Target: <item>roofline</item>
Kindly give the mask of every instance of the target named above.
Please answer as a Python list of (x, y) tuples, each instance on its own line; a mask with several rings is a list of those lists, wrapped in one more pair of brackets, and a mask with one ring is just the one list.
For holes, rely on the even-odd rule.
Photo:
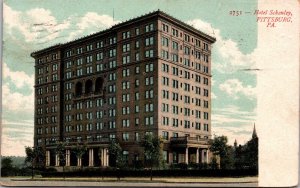
[(176, 18), (175, 18), (160, 10), (156, 10), (158, 11), (151, 12), (147, 14), (128, 20), (125, 21), (115, 25), (107, 29), (79, 38), (73, 40), (65, 43), (61, 43), (39, 50), (31, 53), (31, 57), (35, 57), (40, 54), (44, 53), (48, 51), (52, 51), (52, 50), (61, 48), (65, 46), (74, 44), (75, 43), (82, 42), (89, 39), (103, 35), (108, 34), (113, 31), (125, 26), (133, 24), (134, 22), (138, 22), (144, 20), (157, 16), (165, 19), (171, 22), (176, 25), (183, 27), (188, 30), (195, 34), (200, 36), (206, 39), (212, 43), (216, 42), (216, 38), (213, 37), (205, 33), (200, 31)]

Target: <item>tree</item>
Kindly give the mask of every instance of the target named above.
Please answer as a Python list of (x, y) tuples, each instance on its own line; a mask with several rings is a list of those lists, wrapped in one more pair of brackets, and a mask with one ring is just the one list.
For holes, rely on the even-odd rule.
[(66, 157), (66, 147), (67, 143), (65, 142), (58, 142), (56, 146), (55, 152), (58, 157), (60, 166), (64, 167), (63, 168), (63, 176), (65, 179), (65, 173)]
[[(77, 143), (77, 144), (72, 150), (72, 152), (76, 155), (77, 161), (82, 160), (82, 157), (87, 150), (87, 148), (86, 144), (81, 145)], [(81, 168), (82, 170), (82, 162), (80, 166)]]
[(4, 157), (3, 159), (2, 157), (1, 164), (1, 176), (9, 176), (13, 175), (14, 171), (15, 170), (13, 166), (13, 162), (11, 158), (9, 157)]
[(258, 138), (256, 137), (254, 138), (253, 138), (249, 141), (247, 143), (244, 147), (244, 161), (249, 168), (254, 169), (258, 169)]
[(118, 167), (116, 168), (121, 168), (125, 166), (125, 162), (122, 154), (122, 149), (120, 145), (117, 141), (116, 139), (112, 139), (109, 146), (108, 151), (109, 149), (109, 155), (114, 163), (114, 164), (111, 165)]
[[(109, 146), (108, 151), (109, 149), (109, 156), (113, 159), (111, 160), (115, 163), (111, 165), (115, 165), (118, 171), (118, 173), (120, 173), (119, 170), (124, 168), (126, 164), (122, 154), (122, 149), (120, 145), (117, 141), (116, 139), (112, 139)], [(118, 180), (120, 180), (120, 174), (118, 174)]]
[(30, 163), (32, 171), (32, 180), (34, 177), (34, 168), (37, 167), (43, 167), (44, 165), (45, 156), (45, 152), (44, 152), (43, 148), (39, 147), (32, 147), (26, 146), (28, 147), (25, 147), (26, 158), (25, 159), (25, 163)]
[(229, 168), (230, 164), (227, 162), (231, 162), (231, 159), (229, 155), (232, 152), (229, 152), (230, 148), (227, 144), (228, 140), (226, 136), (215, 136), (213, 140), (210, 140), (210, 146), (209, 150), (215, 155), (219, 155), (220, 157), (220, 166), (222, 169)]
[(143, 148), (144, 146), (144, 151), (146, 159), (145, 162), (149, 163), (151, 172), (150, 180), (152, 181), (153, 177), (152, 176), (152, 171), (154, 166), (160, 166), (162, 163), (162, 146), (163, 142), (162, 139), (155, 137), (154, 138), (152, 134), (146, 134), (142, 143)]

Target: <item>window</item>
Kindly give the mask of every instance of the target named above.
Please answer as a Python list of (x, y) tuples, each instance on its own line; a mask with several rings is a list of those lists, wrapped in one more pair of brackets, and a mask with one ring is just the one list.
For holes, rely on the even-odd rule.
[(135, 95), (135, 101), (138, 101), (140, 99), (139, 92), (136, 92)]
[(116, 55), (116, 49), (110, 49), (109, 52), (109, 57), (115, 57)]
[(108, 80), (111, 81), (116, 80), (116, 73), (110, 73), (108, 76)]
[(164, 32), (168, 32), (169, 30), (169, 26), (163, 23), (162, 24), (162, 29)]
[(208, 108), (209, 106), (208, 101), (204, 100), (203, 103), (204, 101), (204, 108)]
[(86, 57), (86, 63), (91, 63), (93, 60), (93, 56), (91, 55), (87, 56)]
[(208, 78), (205, 78), (204, 76), (203, 81), (205, 85), (208, 85)]
[(199, 51), (195, 51), (195, 58), (201, 60), (201, 53)]
[(154, 110), (154, 108), (153, 103), (148, 103), (150, 104), (145, 104), (145, 112), (153, 112)]
[(208, 120), (209, 118), (209, 113), (208, 112), (204, 112), (203, 115), (204, 115), (204, 119)]
[(184, 116), (190, 116), (190, 109), (188, 108), (184, 108)]
[(96, 54), (96, 60), (98, 61), (103, 59), (103, 52), (100, 52)]
[(184, 40), (188, 42), (190, 42), (190, 36), (186, 34), (184, 34)]
[(146, 90), (145, 93), (145, 99), (149, 99), (153, 98), (153, 90)]
[(86, 66), (86, 73), (89, 74), (93, 73), (92, 67), (93, 68), (92, 66), (88, 66), (87, 68)]
[(58, 67), (58, 64), (53, 64), (52, 67), (52, 71), (57, 71)]
[(175, 105), (172, 105), (172, 110), (173, 114), (179, 114), (179, 107)]
[(190, 55), (190, 47), (185, 46), (184, 49), (184, 54), (186, 55)]
[(99, 71), (103, 71), (103, 64), (98, 64), (97, 63), (96, 68), (97, 73)]
[(86, 51), (89, 51), (93, 49), (93, 45), (91, 44), (90, 44), (86, 46)]
[(154, 68), (154, 67), (153, 63), (148, 63), (150, 64), (146, 64), (145, 67), (145, 71), (146, 73), (151, 72), (153, 72)]
[(178, 30), (173, 28), (172, 29), (172, 35), (178, 37)]
[(116, 121), (109, 121), (108, 125), (109, 123), (109, 129), (114, 129), (116, 125), (115, 122)]
[(169, 132), (165, 131), (163, 131), (162, 134), (162, 138), (166, 140), (170, 139), (169, 138)]
[(139, 28), (136, 28), (135, 30), (135, 34), (138, 35), (140, 34), (140, 32)]
[(162, 50), (161, 53), (161, 57), (164, 59), (169, 59), (169, 52), (165, 50)]
[(195, 129), (197, 130), (201, 130), (201, 123), (197, 122), (195, 122)]
[(145, 124), (146, 126), (153, 125), (154, 124), (154, 120), (153, 116), (149, 116), (151, 117), (145, 117)]
[(174, 101), (178, 101), (179, 99), (179, 94), (177, 93), (172, 92), (172, 100)]
[(122, 35), (122, 39), (125, 39), (130, 38), (130, 31), (126, 31), (128, 32), (123, 32)]
[(173, 88), (178, 88), (179, 83), (178, 80), (174, 80), (173, 78), (172, 83)]
[(165, 90), (162, 90), (162, 95), (163, 99), (169, 99), (169, 91)]
[(135, 141), (140, 141), (140, 137), (138, 132), (135, 132)]
[[(123, 133), (122, 136), (123, 141), (129, 141), (129, 133)], [(124, 154), (124, 151), (123, 152)]]
[(145, 53), (145, 57), (148, 58), (154, 57), (154, 51), (152, 50), (146, 50)]
[(135, 54), (135, 60), (138, 61), (140, 60), (140, 53), (138, 52), (136, 53)]
[(190, 84), (184, 83), (184, 91), (190, 91)]
[(175, 118), (173, 118), (172, 121), (172, 126), (174, 127), (178, 127), (179, 123), (178, 124), (179, 120)]
[(122, 83), (122, 89), (129, 89), (130, 87), (130, 82), (129, 81), (125, 81), (123, 82)]
[(209, 125), (208, 124), (204, 124), (204, 131), (209, 131)]
[(115, 37), (113, 37), (109, 39), (109, 44), (112, 45), (110, 44), (115, 44), (117, 42), (117, 38)]
[(104, 45), (103, 41), (98, 42), (96, 44), (96, 48), (102, 48)]
[(130, 109), (127, 105), (127, 107), (122, 107), (122, 115), (130, 114)]
[(135, 126), (138, 126), (139, 124), (139, 118), (135, 118)]
[(145, 46), (150, 46), (154, 44), (154, 37), (148, 37), (150, 38), (146, 38), (145, 41)]
[(136, 41), (135, 43), (135, 47), (137, 50), (140, 46), (140, 45), (139, 41)]
[(164, 77), (163, 75), (162, 80), (162, 84), (168, 86), (169, 86), (169, 78), (168, 77)]
[(135, 82), (135, 87), (139, 87), (139, 79), (136, 79)]
[(130, 74), (130, 69), (123, 69), (122, 72), (123, 77), (128, 77)]
[(122, 126), (125, 127), (129, 127), (129, 122), (130, 124), (129, 119), (123, 119), (122, 122)]
[(92, 131), (93, 129), (93, 125), (90, 123), (89, 122), (86, 126), (86, 130), (88, 131)]
[(185, 120), (184, 123), (184, 128), (190, 128), (190, 121)]
[(178, 54), (171, 54), (172, 58), (173, 63), (174, 62), (178, 62)]
[(130, 63), (130, 55), (126, 55), (128, 56), (123, 56), (122, 62), (123, 64), (127, 64)]
[(174, 67), (172, 67), (172, 74), (178, 76), (179, 75), (178, 72), (179, 74), (178, 68)]
[(178, 43), (174, 41), (172, 41), (172, 47), (174, 50), (178, 50)]
[(162, 112), (169, 112), (169, 104), (163, 103), (162, 104)]
[(169, 72), (169, 65), (168, 65), (164, 63), (162, 63), (162, 71), (165, 72)]
[(139, 113), (139, 106), (137, 105), (135, 105), (135, 113)]
[(153, 77), (146, 77), (145, 80), (145, 84), (146, 86), (151, 85), (153, 85), (154, 81), (153, 82)]
[(209, 93), (210, 92), (206, 89), (202, 90), (204, 91), (204, 94), (203, 95), (207, 97), (208, 97)]
[(140, 72), (140, 68), (141, 67), (137, 66), (135, 68), (135, 74), (139, 74)]
[(169, 39), (165, 37), (163, 37), (161, 38), (162, 46), (168, 47), (169, 45)]
[(201, 45), (201, 41), (197, 39), (195, 39), (196, 43), (196, 47), (200, 47)]
[(207, 51), (209, 50), (208, 44), (203, 42), (203, 49)]
[(162, 124), (166, 126), (170, 125), (169, 124), (169, 117), (162, 117)]
[(130, 44), (123, 44), (123, 52), (129, 52), (130, 50)]
[(145, 32), (149, 32), (154, 30), (154, 24), (152, 23), (145, 26)]

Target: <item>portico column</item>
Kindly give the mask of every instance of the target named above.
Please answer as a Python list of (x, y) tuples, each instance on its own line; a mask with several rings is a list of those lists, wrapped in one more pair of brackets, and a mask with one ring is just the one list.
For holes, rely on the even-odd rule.
[(188, 148), (187, 146), (185, 153), (185, 163), (188, 164), (189, 162), (188, 155), (189, 157)]
[(199, 163), (199, 148), (196, 148), (196, 163)]
[(107, 166), (109, 166), (109, 152), (107, 148)]
[(58, 153), (57, 155), (56, 153), (55, 158), (55, 166), (59, 166), (60, 165)]
[(201, 152), (201, 162), (204, 163), (205, 162), (204, 149), (202, 149)]
[(103, 148), (100, 148), (101, 153), (100, 157), (101, 155), (101, 165), (103, 168), (104, 164), (104, 153)]
[(89, 164), (90, 168), (92, 166), (94, 166), (94, 160), (93, 149), (91, 149), (93, 148), (89, 149)]
[(209, 150), (207, 148), (206, 153), (206, 162), (209, 163)]
[(48, 149), (46, 152), (46, 166), (50, 166), (50, 152)]
[(77, 158), (77, 166), (80, 167), (81, 167), (82, 159), (81, 158)]
[(70, 166), (70, 150), (66, 150), (66, 166)]
[(104, 150), (104, 157), (105, 161), (104, 166), (109, 166), (109, 157), (108, 150), (106, 147)]

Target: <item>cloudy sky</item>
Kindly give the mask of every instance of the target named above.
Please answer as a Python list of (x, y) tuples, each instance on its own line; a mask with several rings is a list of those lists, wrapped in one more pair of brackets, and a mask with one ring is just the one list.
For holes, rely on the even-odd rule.
[(247, 14), (237, 17), (228, 15), (230, 10), (240, 10), (244, 12), (254, 12), (257, 6), (254, 2), (217, 0), (213, 1), (191, 0), (186, 1), (172, 0), (121, 0), (117, 1), (101, 0), (16, 0), (5, 0), (3, 6), (4, 13), (3, 34), (3, 55), (2, 68), (3, 72), (2, 85), (2, 142), (1, 155), (25, 155), (24, 146), (33, 146), (33, 136), (34, 92), (33, 88), (34, 82), (34, 61), (30, 56), (31, 52), (59, 43), (63, 43), (110, 27), (115, 24), (159, 9), (215, 37), (218, 41), (213, 45), (212, 66), (213, 83), (212, 90), (212, 134), (228, 136), (230, 145), (236, 139), (241, 145), (250, 139), (256, 118), (256, 77), (255, 72), (243, 70), (255, 67), (255, 60), (257, 33), (257, 26), (253, 15)]

